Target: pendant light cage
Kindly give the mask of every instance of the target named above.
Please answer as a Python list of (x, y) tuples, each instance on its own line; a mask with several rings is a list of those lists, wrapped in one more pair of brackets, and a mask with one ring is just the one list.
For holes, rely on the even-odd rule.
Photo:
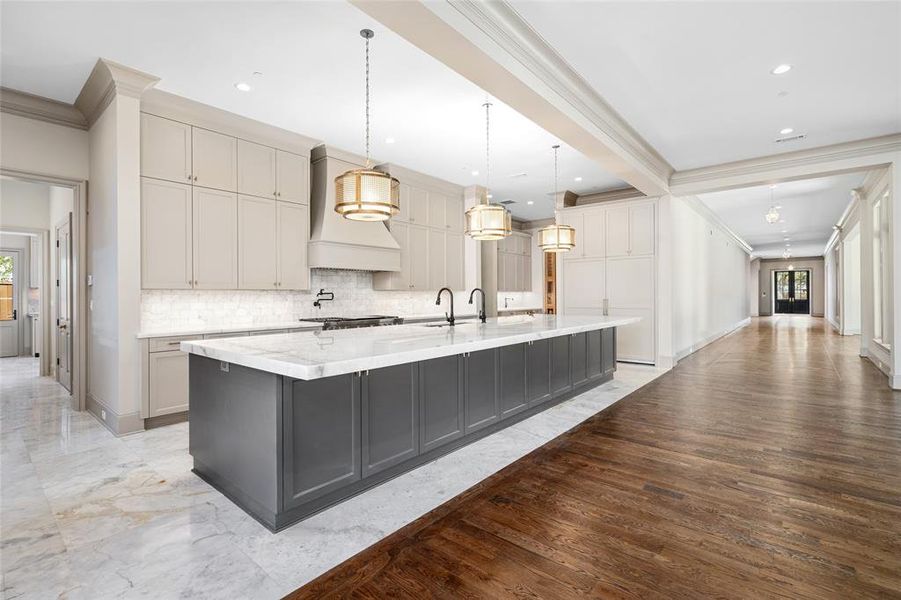
[(489, 203), (487, 192), (490, 182), (490, 109), (491, 103), (487, 102), (484, 105), (486, 116), (486, 179), (485, 185), (486, 191), (479, 199), (479, 203), (468, 209), (465, 214), (465, 234), (478, 241), (496, 241), (512, 235), (512, 214), (502, 205)]
[[(552, 253), (567, 252), (571, 250), (575, 247), (575, 229), (568, 225), (556, 223), (555, 217), (555, 223), (538, 230), (538, 245), (545, 253)], [(558, 155), (559, 145), (554, 145), (554, 197), (556, 196), (558, 185)]]
[(360, 221), (384, 221), (399, 213), (400, 208), (399, 191), (399, 181), (388, 173), (371, 169), (370, 156), (370, 75), (369, 42), (374, 36), (374, 31), (365, 28), (359, 32), (365, 40), (365, 138), (366, 162), (365, 168), (350, 170), (335, 178), (336, 194), (334, 210), (345, 218)]

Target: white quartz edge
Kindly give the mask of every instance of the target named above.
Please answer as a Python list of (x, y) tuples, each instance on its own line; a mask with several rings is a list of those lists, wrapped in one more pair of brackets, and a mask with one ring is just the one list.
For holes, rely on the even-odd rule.
[[(299, 379), (310, 380), (454, 355), (572, 334), (633, 324), (642, 320), (637, 317), (582, 316), (572, 317), (541, 315), (535, 318), (554, 322), (554, 326), (517, 332), (516, 325), (505, 324), (504, 319), (489, 319), (487, 324), (471, 323), (458, 325), (454, 333), (446, 327), (440, 328), (421, 325), (406, 325), (321, 332), (302, 332), (268, 336), (181, 342), (180, 347), (182, 351), (233, 364)], [(361, 356), (368, 346), (405, 342), (414, 347), (389, 352), (377, 351)], [(356, 356), (326, 356), (335, 352), (333, 344), (341, 341)], [(460, 341), (449, 338), (456, 333), (474, 336)], [(326, 334), (333, 343), (323, 345), (317, 340)], [(304, 358), (303, 352), (315, 355), (315, 359)]]
[(300, 329), (309, 331), (321, 328), (321, 323), (305, 321), (292, 321), (285, 323), (233, 326), (228, 327), (216, 326), (211, 327), (164, 330), (155, 330), (139, 332), (136, 337), (139, 339), (169, 337), (175, 337), (193, 335), (205, 335), (277, 330), (282, 329)]

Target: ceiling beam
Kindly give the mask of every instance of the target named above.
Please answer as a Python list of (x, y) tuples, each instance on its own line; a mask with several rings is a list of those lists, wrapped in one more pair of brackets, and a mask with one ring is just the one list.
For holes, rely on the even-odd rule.
[(417, 0), (350, 0), (352, 4), (396, 33), (597, 163), (604, 171), (621, 179), (647, 195), (654, 196), (666, 193), (673, 168), (521, 17), (503, 0), (487, 2), (472, 0), (421, 1)]

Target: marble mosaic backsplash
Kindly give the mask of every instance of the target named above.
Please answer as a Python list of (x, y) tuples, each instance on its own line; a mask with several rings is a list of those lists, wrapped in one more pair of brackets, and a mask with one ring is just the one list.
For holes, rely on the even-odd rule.
[[(378, 314), (407, 316), (442, 314), (446, 309), (446, 305), (435, 306), (436, 292), (374, 291), (372, 287), (372, 272), (360, 271), (312, 269), (310, 292), (289, 291), (211, 290), (146, 290), (142, 292), (141, 331), (182, 328), (187, 329), (221, 326), (248, 326), (287, 322), (314, 317)], [(503, 308), (503, 297), (515, 298), (509, 304), (510, 309), (533, 308), (541, 305), (540, 293), (499, 293), (499, 308)], [(476, 314), (475, 305), (467, 304), (467, 297), (458, 292), (455, 299), (455, 312), (459, 315)], [(321, 309), (314, 307), (313, 302), (319, 288), (335, 293), (334, 301), (324, 303)]]

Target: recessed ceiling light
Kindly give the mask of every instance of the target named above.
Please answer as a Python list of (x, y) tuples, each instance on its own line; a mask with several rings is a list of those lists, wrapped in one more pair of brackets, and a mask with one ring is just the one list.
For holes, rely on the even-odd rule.
[(477, 176), (479, 175), (479, 171), (478, 170), (475, 170), (471, 171), (471, 173), (472, 176)]
[(385, 143), (388, 144), (394, 144), (396, 141), (394, 137), (388, 137), (385, 139)]
[(781, 75), (786, 73), (792, 69), (792, 65), (788, 64), (780, 64), (772, 69), (770, 72), (775, 75)]
[(777, 184), (772, 184), (768, 187), (771, 189), (775, 189), (777, 188)]
[(488, 199), (492, 199), (493, 197), (493, 195), (489, 193), (488, 195), (487, 193), (487, 197)]
[(795, 130), (792, 128), (789, 127), (781, 129), (779, 133), (782, 135), (787, 135), (793, 132)]
[(527, 205), (533, 205), (534, 203), (534, 201), (529, 200), (528, 202), (527, 200)]
[(575, 177), (573, 181), (580, 182), (584, 179), (581, 177)]
[(238, 82), (234, 84), (234, 86), (237, 90), (244, 92), (248, 92), (252, 90), (252, 88), (248, 83), (244, 82)]
[(782, 206), (780, 205), (776, 205), (776, 209), (782, 209)]

